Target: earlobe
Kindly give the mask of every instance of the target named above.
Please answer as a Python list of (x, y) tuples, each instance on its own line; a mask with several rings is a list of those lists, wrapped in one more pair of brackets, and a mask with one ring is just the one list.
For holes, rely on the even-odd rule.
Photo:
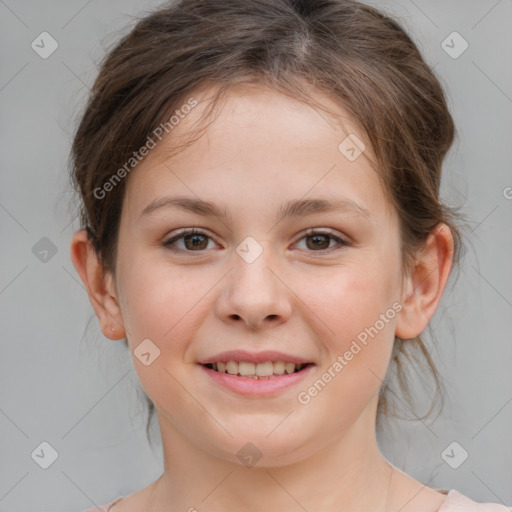
[(413, 276), (407, 278), (406, 292), (401, 302), (402, 308), (397, 318), (395, 332), (395, 336), (404, 339), (412, 339), (419, 335), (424, 329), (426, 325), (423, 312), (421, 307), (421, 303), (413, 283)]
[(115, 340), (124, 338), (126, 335), (111, 273), (105, 272), (104, 268), (99, 259), (85, 230), (81, 230), (76, 232), (73, 236), (71, 244), (71, 258), (76, 269), (87, 291), (91, 303), (98, 318), (102, 332), (106, 338)]
[(402, 309), (398, 317), (396, 325), (395, 336), (404, 339), (411, 339), (421, 334), (434, 314), (441, 300), (453, 263), (454, 241), (450, 228), (441, 222), (429, 235), (423, 247), (417, 255), (414, 268), (404, 281), (404, 287), (402, 301)]

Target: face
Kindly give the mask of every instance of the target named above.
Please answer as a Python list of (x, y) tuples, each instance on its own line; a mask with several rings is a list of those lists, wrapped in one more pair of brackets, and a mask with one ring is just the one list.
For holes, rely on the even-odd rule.
[[(333, 443), (357, 423), (359, 429), (374, 429), (378, 392), (387, 369), (394, 339), (397, 308), (401, 298), (401, 268), (398, 218), (387, 201), (375, 170), (371, 167), (369, 144), (359, 158), (349, 159), (338, 147), (351, 132), (364, 142), (363, 134), (341, 109), (343, 127), (316, 110), (270, 89), (237, 86), (231, 89), (216, 120), (199, 140), (180, 153), (169, 156), (169, 150), (198, 119), (204, 104), (200, 102), (150, 153), (129, 177), (122, 210), (115, 281), (117, 297), (138, 378), (155, 405), (163, 437), (178, 439), (219, 458), (239, 463), (236, 453), (249, 441), (263, 454), (266, 465), (280, 465), (303, 459)], [(268, 350), (282, 353), (262, 355), (263, 361), (301, 361), (308, 364), (297, 373), (262, 380), (224, 375), (199, 363), (232, 359), (247, 362)], [(149, 348), (151, 364), (144, 365), (134, 353), (140, 347)], [(192, 207), (191, 201), (212, 203), (221, 217), (204, 207)], [(218, 355), (227, 351), (244, 351), (248, 354)], [(232, 368), (254, 370), (256, 363)], [(322, 202), (334, 204), (334, 209), (319, 208)], [(188, 208), (185, 202), (170, 201), (179, 197), (189, 199)], [(285, 208), (296, 201), (305, 203), (300, 207)], [(278, 374), (282, 364), (269, 367)], [(322, 97), (323, 103), (333, 107), (328, 98)], [(264, 373), (269, 365), (258, 366)]]

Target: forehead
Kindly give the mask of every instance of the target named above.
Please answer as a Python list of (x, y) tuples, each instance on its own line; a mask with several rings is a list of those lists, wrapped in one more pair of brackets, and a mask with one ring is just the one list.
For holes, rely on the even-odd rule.
[[(186, 194), (225, 204), (235, 204), (246, 209), (253, 207), (255, 213), (261, 212), (265, 205), (275, 204), (277, 208), (288, 199), (305, 198), (309, 195), (329, 198), (352, 197), (385, 215), (393, 214), (386, 200), (374, 164), (370, 146), (356, 122), (340, 107), (327, 97), (319, 94), (316, 99), (339, 114), (336, 118), (270, 88), (251, 85), (238, 85), (229, 89), (218, 105), (213, 121), (196, 141), (187, 147), (176, 148), (196, 136), (197, 129), (205, 126), (202, 116), (213, 94), (213, 89), (203, 89), (190, 94), (187, 99), (194, 98), (199, 104), (179, 117), (179, 121), (136, 168), (130, 177), (125, 200), (131, 210), (142, 211), (151, 200), (165, 193)], [(364, 151), (354, 159), (346, 151), (349, 145), (357, 152)]]

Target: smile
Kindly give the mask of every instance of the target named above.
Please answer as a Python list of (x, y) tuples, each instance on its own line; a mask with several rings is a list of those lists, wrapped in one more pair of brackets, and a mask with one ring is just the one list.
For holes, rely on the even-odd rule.
[(220, 373), (226, 373), (230, 375), (254, 379), (269, 379), (276, 378), (283, 375), (289, 375), (301, 371), (308, 364), (296, 364), (292, 362), (276, 361), (269, 361), (257, 363), (242, 361), (232, 361), (220, 362), (206, 364), (205, 366)]
[(209, 380), (210, 384), (234, 394), (250, 398), (257, 398), (272, 397), (285, 390), (301, 383), (314, 371), (315, 363), (298, 364), (280, 361), (270, 361), (259, 363), (250, 363), (243, 361), (220, 361), (216, 363), (206, 363), (198, 365), (205, 373)]

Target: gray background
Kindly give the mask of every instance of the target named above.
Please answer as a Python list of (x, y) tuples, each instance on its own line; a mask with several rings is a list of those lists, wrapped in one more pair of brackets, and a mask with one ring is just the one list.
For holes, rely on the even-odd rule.
[[(1, 73), (0, 77), (1, 149), (0, 226), (2, 234), (0, 280), (1, 341), (0, 378), (0, 511), (79, 511), (136, 491), (156, 479), (162, 471), (157, 422), (153, 422), (154, 448), (149, 447), (144, 434), (145, 412), (131, 362), (121, 342), (104, 338), (69, 256), (69, 242), (77, 224), (69, 209), (70, 190), (65, 167), (76, 121), (97, 71), (97, 63), (133, 17), (159, 4), (140, 0), (101, 2), (97, 0), (50, 1), (0, 0)], [(449, 290), (432, 322), (439, 348), (437, 360), (450, 393), (445, 410), (436, 422), (395, 422), (395, 427), (379, 434), (382, 450), (395, 465), (433, 488), (456, 489), (478, 501), (492, 501), (512, 505), (512, 377), (510, 373), (512, 316), (511, 230), (512, 194), (511, 150), (512, 86), (511, 0), (410, 1), (386, 1), (385, 10), (397, 17), (411, 34), (445, 86), (459, 135), (445, 162), (442, 196), (451, 204), (462, 204), (471, 221), (466, 231), (468, 250), (455, 286)], [(48, 59), (42, 59), (30, 46), (42, 31), (48, 31), (60, 46)], [(470, 44), (467, 50), (455, 60), (444, 51), (440, 43), (455, 30)], [(59, 457), (48, 469), (42, 469), (30, 455), (44, 440), (54, 447)], [(452, 469), (440, 455), (455, 440), (470, 454), (458, 469)], [(42, 262), (41, 241), (46, 236), (56, 247)], [(384, 2), (371, 2), (382, 9)]]

